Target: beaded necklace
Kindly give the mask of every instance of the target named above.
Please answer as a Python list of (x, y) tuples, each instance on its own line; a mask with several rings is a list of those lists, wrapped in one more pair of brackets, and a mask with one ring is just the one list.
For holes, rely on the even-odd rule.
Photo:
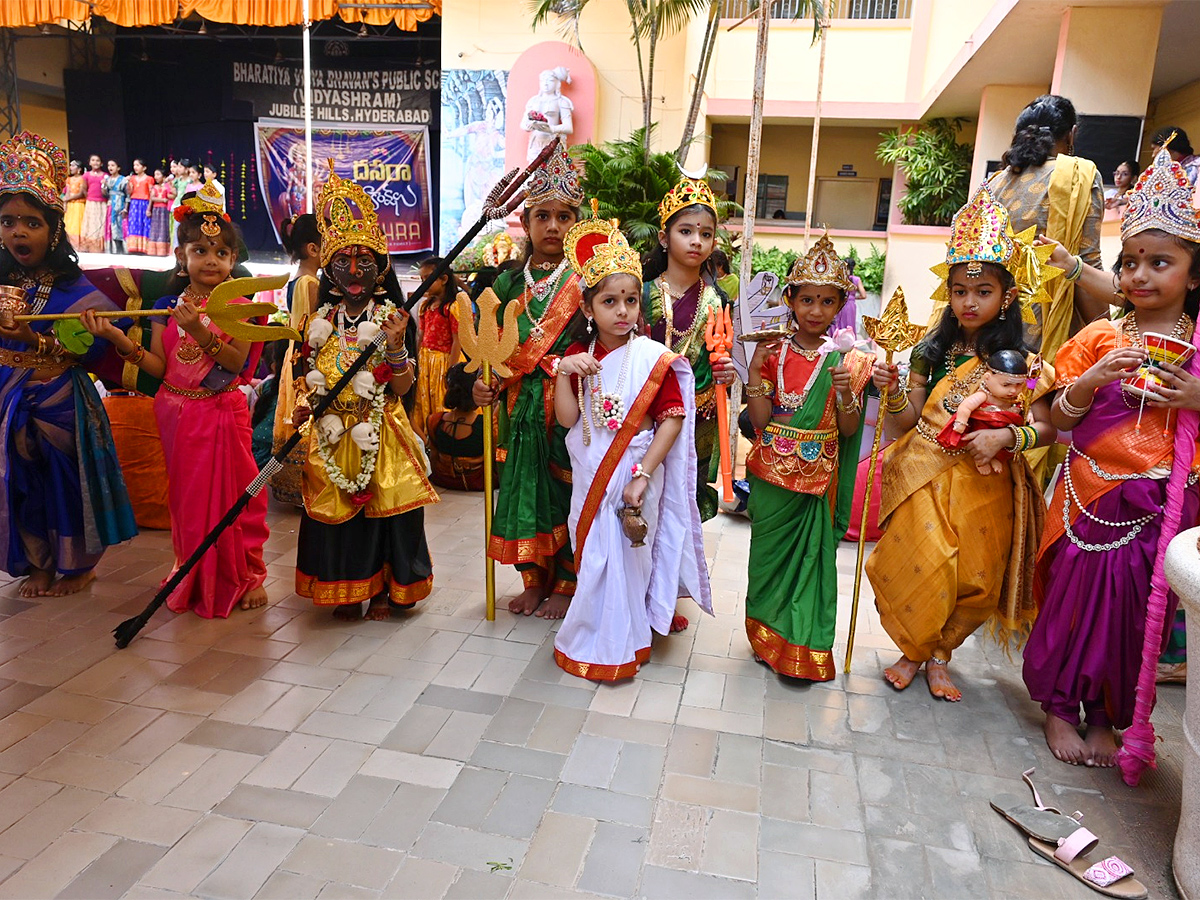
[[(623, 401), (623, 392), (630, 365), (632, 344), (640, 337), (634, 334), (625, 345), (625, 352), (615, 389), (611, 392), (603, 391), (603, 372), (594, 376), (595, 384), (590, 388), (592, 417), (603, 427), (612, 432), (616, 432), (624, 421), (625, 413)], [(583, 425), (584, 446), (590, 445), (591, 437), (590, 425), (585, 405), (585, 384), (591, 376), (581, 376), (578, 380), (578, 399)], [(593, 336), (587, 352), (594, 357), (597, 338)]]
[(535, 320), (530, 311), (530, 304), (533, 299), (544, 300), (551, 289), (556, 285), (568, 266), (568, 261), (565, 256), (555, 269), (545, 278), (538, 282), (534, 281), (531, 269), (531, 260), (527, 260), (523, 272), (527, 290), (531, 296), (523, 311), (531, 324), (529, 338), (536, 342), (541, 340), (545, 333), (543, 322), (550, 308), (549, 302), (544, 308), (540, 316)]
[(675, 352), (680, 353), (684, 350), (675, 346), (676, 339), (687, 340), (682, 346), (686, 347), (695, 333), (700, 323), (702, 314), (707, 317), (707, 310), (704, 300), (702, 283), (697, 299), (695, 312), (691, 323), (686, 330), (681, 331), (674, 328), (673, 301), (682, 299), (691, 290), (691, 286), (681, 294), (677, 295), (672, 293), (664, 273), (659, 279), (659, 285), (663, 309), (663, 317), (665, 326), (664, 343)]

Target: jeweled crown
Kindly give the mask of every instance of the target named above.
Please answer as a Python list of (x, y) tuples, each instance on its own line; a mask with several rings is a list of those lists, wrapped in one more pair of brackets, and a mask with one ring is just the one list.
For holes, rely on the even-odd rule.
[(640, 281), (642, 277), (642, 268), (639, 256), (629, 245), (616, 220), (608, 220), (594, 217), (575, 225), (568, 231), (564, 241), (564, 248), (568, 260), (588, 288), (594, 287), (607, 277), (618, 273), (632, 275)]
[(676, 186), (665, 195), (658, 208), (660, 219), (660, 226), (665, 229), (670, 218), (681, 209), (696, 204), (704, 205), (711, 209), (715, 218), (717, 214), (716, 199), (710, 186), (705, 180), (692, 178), (684, 174)]
[(849, 268), (844, 260), (837, 255), (833, 244), (826, 233), (801, 257), (794, 262), (787, 279), (788, 285), (825, 285), (839, 288), (845, 295), (852, 287)]
[(0, 195), (16, 193), (29, 193), (46, 206), (61, 212), (65, 209), (62, 195), (68, 175), (67, 154), (48, 139), (28, 131), (23, 131), (13, 136), (0, 147)]
[(1149, 167), (1143, 171), (1134, 188), (1127, 194), (1128, 205), (1121, 229), (1122, 241), (1149, 229), (1158, 229), (1185, 240), (1200, 242), (1200, 211), (1193, 207), (1193, 187), (1183, 167), (1172, 159), (1165, 145)]
[(225, 211), (223, 207), (223, 197), (211, 179), (206, 179), (202, 187), (188, 196), (180, 204), (189, 208), (196, 213), (214, 213), (223, 216)]
[(380, 226), (373, 202), (362, 187), (352, 180), (339, 177), (334, 170), (334, 161), (330, 158), (328, 177), (320, 192), (317, 207), (317, 220), (321, 241), (321, 266), (326, 267), (336, 252), (349, 246), (362, 246), (384, 256), (388, 255), (387, 239)]
[(556, 143), (556, 147), (545, 163), (536, 170), (530, 178), (528, 185), (528, 193), (524, 203), (527, 209), (553, 200), (558, 200), (571, 207), (578, 208), (583, 204), (584, 193), (580, 185), (578, 170), (567, 152), (566, 146), (560, 137)]

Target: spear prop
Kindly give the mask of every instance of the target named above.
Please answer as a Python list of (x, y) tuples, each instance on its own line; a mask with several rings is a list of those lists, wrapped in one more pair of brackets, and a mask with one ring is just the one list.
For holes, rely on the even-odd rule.
[[(885, 352), (887, 365), (891, 364), (894, 353), (913, 347), (924, 334), (925, 328), (910, 322), (903, 290), (898, 286), (879, 318), (863, 316), (863, 325), (868, 334)], [(872, 490), (883, 430), (889, 391), (886, 386), (881, 392), (864, 493), (857, 548), (857, 555), (848, 641), (844, 670), (846, 674), (850, 673), (860, 595), (866, 536)]]
[[(302, 438), (297, 430), (271, 458), (232, 506), (192, 553), (166, 581), (141, 613), (119, 624), (112, 632), (118, 648), (126, 648), (188, 573), (276, 472), (282, 469), (284, 460)], [(454, 261), (490, 220), (506, 218), (524, 199), (525, 193), (519, 190), (533, 173), (553, 151), (555, 145), (551, 142), (524, 171), (512, 170), (501, 179), (489, 194), (481, 216), (407, 300), (404, 307), (410, 310), (422, 298), (428, 289), (450, 269)], [(381, 348), (386, 341), (386, 334), (381, 331), (312, 410), (312, 420), (316, 421), (366, 364), (375, 351)]]

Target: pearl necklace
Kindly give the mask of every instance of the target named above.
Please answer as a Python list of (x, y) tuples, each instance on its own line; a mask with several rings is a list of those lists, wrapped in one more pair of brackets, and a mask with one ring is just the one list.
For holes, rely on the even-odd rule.
[[(800, 394), (786, 391), (784, 384), (784, 369), (785, 359), (792, 342), (788, 341), (781, 347), (778, 358), (776, 376), (776, 399), (780, 407), (793, 410), (801, 407), (804, 403), (822, 369), (822, 365), (817, 361)], [(806, 351), (802, 349), (798, 351), (808, 359), (818, 359), (820, 354), (816, 351)], [(808, 356), (808, 353), (817, 353), (817, 357)]]
[[(1116, 522), (1105, 520), (1090, 512), (1081, 501), (1074, 487), (1069, 461), (1062, 469), (1062, 478), (1066, 496), (1062, 510), (1062, 516), (1065, 534), (1074, 545), (1087, 552), (1108, 551), (1118, 549), (1130, 543), (1143, 530), (1144, 526), (1157, 517), (1162, 510), (1153, 512), (1133, 520)], [(1082, 541), (1072, 530), (1069, 512), (1072, 504), (1077, 507), (1084, 516), (1100, 525), (1115, 529), (1124, 528), (1130, 529), (1119, 539), (1101, 544), (1093, 544)]]
[[(681, 331), (674, 328), (673, 301), (680, 300), (687, 294), (687, 290), (678, 295), (672, 293), (664, 273), (659, 279), (659, 284), (663, 308), (663, 317), (665, 325), (664, 343), (677, 353), (682, 353), (690, 342), (700, 322), (702, 312), (707, 316), (707, 308), (703, 301), (703, 284), (697, 299), (695, 313), (692, 321), (686, 330)], [(678, 347), (674, 345), (676, 338), (687, 340)]]
[(565, 255), (563, 259), (547, 277), (538, 282), (534, 281), (531, 269), (532, 259), (526, 261), (523, 272), (527, 290), (531, 295), (530, 301), (525, 304), (524, 313), (531, 323), (529, 338), (535, 341), (539, 341), (544, 337), (545, 331), (543, 321), (551, 307), (548, 303), (538, 318), (534, 320), (529, 307), (533, 299), (543, 300), (550, 291), (558, 282), (569, 264)]
[[(603, 392), (603, 376), (602, 372), (595, 376), (585, 376), (579, 377), (578, 398), (583, 425), (584, 445), (590, 445), (591, 438), (590, 425), (584, 403), (585, 385), (589, 378), (594, 377), (595, 383), (590, 387), (592, 417), (604, 428), (614, 433), (619, 429), (625, 418), (623, 395), (624, 388), (630, 366), (631, 354), (631, 345), (640, 337), (634, 334), (625, 345), (625, 353), (614, 392)], [(587, 352), (594, 357), (597, 338), (593, 336)]]
[(372, 321), (376, 303), (371, 299), (360, 313), (352, 318), (346, 313), (344, 305), (339, 304), (336, 314), (336, 326), (339, 333), (339, 343), (341, 350), (346, 351), (350, 348), (348, 339), (353, 339), (354, 344), (357, 345), (357, 334), (358, 326), (364, 321)]

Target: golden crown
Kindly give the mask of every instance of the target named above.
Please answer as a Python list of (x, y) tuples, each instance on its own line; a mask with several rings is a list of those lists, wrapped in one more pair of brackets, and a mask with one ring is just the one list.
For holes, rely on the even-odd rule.
[(618, 273), (632, 275), (640, 281), (642, 277), (642, 266), (639, 258), (617, 226), (616, 220), (608, 220), (594, 217), (570, 227), (564, 240), (564, 246), (567, 259), (589, 289), (594, 287), (607, 277)]
[(62, 195), (68, 175), (67, 154), (48, 139), (27, 130), (15, 135), (0, 146), (0, 194), (29, 193), (44, 205), (60, 212), (64, 210)]
[(1193, 187), (1183, 167), (1172, 159), (1165, 144), (1151, 165), (1143, 171), (1134, 188), (1127, 194), (1128, 205), (1121, 229), (1122, 241), (1149, 229), (1157, 229), (1189, 241), (1200, 242), (1200, 211), (1193, 207)]
[(206, 179), (202, 187), (188, 196), (180, 203), (197, 213), (213, 213), (224, 216), (223, 197), (211, 179)]
[(555, 149), (543, 165), (536, 170), (530, 178), (526, 197), (524, 204), (527, 209), (553, 200), (558, 200), (571, 207), (578, 208), (583, 204), (584, 194), (579, 182), (579, 174), (571, 158), (567, 152), (565, 144), (560, 137), (556, 142)]
[(852, 287), (849, 268), (845, 262), (837, 254), (833, 244), (826, 233), (812, 246), (804, 256), (797, 258), (790, 271), (787, 280), (788, 285), (824, 285), (836, 287), (842, 291), (844, 297)]
[(694, 179), (684, 175), (676, 186), (668, 192), (658, 206), (661, 228), (666, 229), (669, 219), (682, 209), (695, 204), (703, 205), (711, 209), (715, 218), (717, 214), (716, 200), (710, 185), (704, 179)]
[(362, 246), (384, 256), (388, 255), (387, 240), (380, 226), (373, 202), (362, 187), (352, 180), (339, 177), (334, 170), (334, 160), (328, 159), (329, 175), (320, 192), (317, 207), (317, 221), (321, 239), (321, 266), (326, 267), (336, 252), (349, 246)]

